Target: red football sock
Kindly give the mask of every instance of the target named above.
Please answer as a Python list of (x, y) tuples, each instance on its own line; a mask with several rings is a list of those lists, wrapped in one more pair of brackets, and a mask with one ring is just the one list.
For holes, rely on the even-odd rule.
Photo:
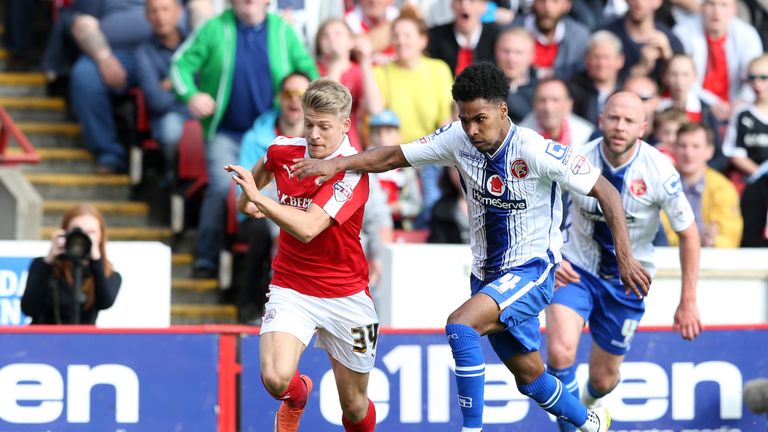
[(375, 430), (376, 420), (376, 414), (375, 407), (372, 401), (369, 400), (368, 409), (365, 417), (359, 422), (354, 424), (344, 416), (342, 416), (342, 421), (344, 428), (346, 432), (372, 432)]
[(306, 383), (301, 379), (298, 370), (291, 380), (286, 390), (280, 395), (272, 395), (276, 399), (285, 401), (290, 408), (297, 409), (303, 408), (306, 404), (308, 396), (308, 389)]

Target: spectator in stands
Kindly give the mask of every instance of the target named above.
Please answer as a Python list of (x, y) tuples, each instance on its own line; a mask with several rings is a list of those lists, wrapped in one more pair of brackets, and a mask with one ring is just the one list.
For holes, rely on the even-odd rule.
[(534, 44), (533, 39), (528, 32), (521, 28), (511, 28), (502, 32), (497, 39), (495, 51), (495, 62), (504, 73), (511, 85), (507, 99), (508, 115), (513, 122), (518, 123), (527, 114), (531, 112), (533, 95), (537, 82), (536, 72), (532, 67), (533, 62)]
[(743, 103), (752, 101), (754, 96), (744, 81), (750, 61), (762, 54), (763, 47), (759, 36), (753, 27), (735, 16), (737, 7), (736, 0), (704, 0), (701, 15), (679, 23), (674, 28), (675, 33), (683, 43), (685, 50), (693, 59), (697, 72), (699, 87), (703, 89), (701, 98), (708, 103), (719, 120), (723, 122), (728, 120), (733, 110)]
[(584, 119), (572, 113), (573, 101), (565, 83), (559, 79), (549, 78), (539, 82), (536, 88), (533, 100), (533, 112), (527, 115), (519, 125), (536, 131), (546, 139), (550, 139), (567, 146), (571, 145), (578, 148), (589, 141), (595, 129), (593, 125)]
[(743, 192), (741, 202), (741, 210), (744, 220), (744, 225), (743, 236), (741, 242), (741, 247), (768, 247), (768, 161), (765, 161), (758, 169), (751, 178), (752, 182), (747, 185)]
[[(400, 131), (404, 142), (411, 142), (425, 136), (451, 121), (452, 98), (450, 93), (453, 77), (451, 70), (443, 60), (429, 58), (423, 55), (428, 43), (428, 34), (426, 26), (416, 10), (411, 7), (406, 7), (392, 24), (393, 43), (396, 54), (394, 61), (374, 68), (374, 75), (384, 100), (384, 106), (398, 115), (400, 122)], [(438, 166), (428, 165), (421, 168), (420, 176), (422, 184), (423, 202), (422, 213), (417, 221), (416, 228), (427, 228), (431, 208), (440, 196), (438, 184), (439, 170)]]
[(151, 40), (141, 45), (137, 50), (135, 55), (139, 85), (145, 97), (146, 104), (150, 117), (152, 136), (160, 145), (165, 159), (167, 175), (172, 176), (179, 141), (181, 137), (184, 123), (190, 115), (185, 104), (175, 97), (168, 74), (172, 56), (183, 41), (184, 36), (178, 24), (183, 10), (177, 0), (146, 0), (146, 17), (152, 28), (153, 36)]
[(590, 38), (587, 44), (587, 49), (584, 61), (587, 70), (575, 74), (569, 81), (569, 86), (575, 102), (573, 112), (597, 126), (598, 118), (608, 97), (621, 87), (619, 72), (624, 63), (621, 41), (614, 35), (607, 31), (597, 31)]
[(430, 232), (427, 243), (469, 244), (470, 240), (467, 203), (462, 191), (461, 182), (458, 171), (453, 167), (442, 167), (440, 179), (441, 197), (433, 207), (431, 219), (432, 223)]
[(53, 233), (51, 245), (47, 256), (34, 259), (30, 265), (24, 293), (21, 302), (21, 308), (24, 314), (32, 318), (32, 324), (95, 324), (99, 311), (110, 308), (116, 299), (122, 280), (120, 274), (115, 271), (106, 254), (106, 244), (107, 236), (105, 222), (100, 212), (96, 208), (86, 204), (81, 204), (67, 211), (62, 220), (60, 228)]
[(46, 92), (48, 96), (68, 96), (67, 90), (71, 68), (79, 56), (80, 52), (72, 33), (72, 25), (77, 12), (73, 4), (67, 7), (57, 7), (58, 18), (51, 24), (46, 45), (41, 61), (41, 68), (45, 75), (47, 84)]
[(360, 0), (352, 9), (344, 15), (344, 20), (356, 35), (365, 35), (370, 41), (372, 48), (374, 65), (387, 63), (395, 58), (395, 51), (392, 45), (391, 23), (400, 13), (397, 7), (393, 6), (394, 0)]
[(630, 76), (623, 84), (623, 90), (636, 94), (642, 100), (648, 126), (643, 140), (651, 143), (654, 132), (652, 128), (654, 124), (654, 118), (659, 106), (661, 100), (659, 94), (659, 89), (657, 83), (648, 77), (644, 76)]
[(734, 167), (746, 176), (750, 176), (755, 173), (759, 165), (768, 160), (768, 54), (764, 54), (751, 62), (748, 71), (748, 81), (755, 96), (755, 102), (735, 111), (730, 121), (724, 140), (723, 151), (729, 158)]
[(355, 38), (347, 24), (341, 18), (331, 18), (320, 25), (316, 38), (317, 60), (317, 66), (321, 76), (326, 76), (342, 83), (349, 89), (353, 99), (351, 116), (352, 126), (348, 134), (352, 146), (359, 150), (363, 149), (360, 135), (358, 130), (363, 128), (359, 120), (362, 116), (379, 112), (383, 109), (383, 100), (373, 75), (373, 70), (370, 43), (367, 38), (361, 37)]
[(665, 64), (674, 54), (683, 52), (683, 46), (667, 26), (655, 20), (655, 14), (661, 5), (663, 0), (627, 0), (629, 8), (624, 18), (618, 18), (604, 28), (613, 33), (621, 40), (625, 59), (624, 65), (620, 74), (623, 79), (630, 75), (639, 76), (649, 76), (656, 81), (659, 81)]
[(152, 31), (144, 16), (145, 0), (114, 1), (110, 0), (82, 0), (89, 5), (82, 6), (84, 12), (75, 17), (72, 30), (82, 54), (76, 62), (71, 72), (70, 93), (72, 107), (81, 124), (84, 144), (95, 155), (98, 173), (105, 174), (125, 171), (127, 167), (126, 150), (119, 141), (112, 110), (112, 96), (125, 94), (128, 89), (137, 83), (135, 53), (136, 48), (151, 39)]
[(370, 192), (364, 208), (363, 224), (361, 231), (361, 241), (364, 253), (368, 262), (369, 272), (369, 288), (376, 304), (380, 293), (376, 289), (381, 281), (383, 270), (383, 262), (382, 258), (384, 246), (393, 242), (394, 232), (392, 215), (387, 201), (387, 197), (378, 180), (378, 174), (371, 173), (369, 176)]
[[(409, 230), (413, 230), (413, 221), (422, 209), (422, 196), (418, 173), (414, 167), (405, 167), (377, 174), (378, 181), (386, 195), (395, 228)], [(403, 142), (399, 131), (400, 121), (394, 112), (386, 110), (372, 116), (369, 121), (370, 135), (370, 148), (398, 145)]]
[(709, 105), (701, 99), (695, 90), (696, 74), (695, 67), (691, 58), (685, 54), (675, 54), (667, 63), (663, 77), (664, 84), (669, 93), (669, 97), (662, 98), (659, 104), (659, 111), (672, 105), (685, 111), (690, 121), (702, 124), (713, 132), (714, 145), (715, 151), (714, 155), (709, 161), (709, 166), (721, 172), (727, 169), (729, 162), (722, 152), (722, 140), (719, 133), (720, 124)]
[(443, 60), (456, 75), (472, 62), (479, 61), (494, 61), (494, 47), (500, 30), (495, 23), (482, 23), (481, 18), (486, 8), (487, 0), (451, 0), (450, 3), (454, 18), (453, 22), (430, 28), (428, 36), (429, 42), (427, 50), (431, 57)]
[[(738, 247), (742, 236), (743, 221), (740, 213), (738, 193), (732, 183), (724, 176), (708, 166), (707, 161), (713, 157), (715, 151), (712, 131), (699, 123), (693, 122), (680, 127), (674, 149), (677, 169), (680, 174), (682, 182), (682, 189), (693, 210), (703, 247)], [(661, 216), (670, 246), (678, 246), (678, 236), (672, 229), (666, 213)]]
[[(248, 245), (237, 295), (238, 314), (240, 322), (255, 323), (262, 314), (267, 299), (266, 295), (271, 277), (271, 269), (274, 241), (278, 231), (277, 226), (267, 218), (247, 218), (238, 212), (239, 223), (238, 227), (237, 240)], [(268, 147), (277, 136), (296, 137), (304, 137), (303, 109), (301, 103), (301, 97), (309, 86), (310, 78), (301, 72), (293, 72), (285, 77), (280, 85), (279, 106), (264, 113), (255, 120), (252, 126), (245, 134), (241, 143), (239, 165), (248, 168), (253, 167), (266, 153)], [(275, 187), (271, 184), (261, 191), (276, 199)]]
[(3, 42), (5, 49), (9, 52), (10, 56), (6, 61), (6, 70), (28, 70), (33, 64), (33, 60), (31, 56), (34, 40), (34, 33), (36, 17), (39, 1), (35, 0), (5, 0), (4, 21), (5, 32), (3, 36)]
[(206, 158), (208, 170), (208, 182), (200, 214), (194, 269), (195, 277), (210, 278), (217, 274), (219, 251), (223, 240), (225, 203), (232, 177), (219, 167), (238, 161), (240, 151), (240, 141), (255, 119), (273, 107), (275, 96), (284, 77), (295, 71), (301, 71), (313, 78), (317, 77), (316, 65), (292, 28), (279, 16), (265, 12), (269, 0), (233, 0), (232, 8), (207, 22), (184, 43), (174, 56), (170, 73), (173, 86), (177, 94), (187, 105), (191, 114), (201, 120), (206, 141)]
[(522, 25), (531, 35), (535, 40), (534, 63), (539, 78), (554, 76), (563, 79), (567, 79), (579, 69), (584, 57), (590, 32), (585, 26), (568, 16), (571, 6), (571, 0), (533, 0), (532, 12), (525, 17), (519, 16), (516, 20), (516, 25)]
[(689, 118), (684, 110), (673, 106), (669, 106), (655, 114), (653, 128), (654, 132), (652, 142), (648, 142), (655, 146), (658, 150), (670, 158), (675, 163), (674, 147), (677, 137), (677, 133), (681, 126), (690, 122)]

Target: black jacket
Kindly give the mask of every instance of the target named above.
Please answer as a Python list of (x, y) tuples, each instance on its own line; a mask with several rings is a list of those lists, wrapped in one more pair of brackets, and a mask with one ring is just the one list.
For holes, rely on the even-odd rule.
[(768, 213), (768, 174), (765, 174), (753, 183), (748, 185), (744, 190), (741, 199), (741, 209), (744, 221), (743, 234), (741, 244), (742, 247), (768, 247), (768, 240), (766, 236)]
[[(74, 324), (74, 298), (72, 286), (68, 284), (66, 280), (54, 278), (53, 267), (45, 262), (43, 258), (35, 258), (30, 265), (25, 291), (21, 301), (21, 308), (24, 314), (32, 318), (32, 324)], [(121, 283), (121, 277), (119, 273), (113, 271), (109, 278), (105, 277), (103, 260), (89, 261), (89, 265), (83, 269), (83, 279), (94, 277), (94, 301), (92, 307), (86, 311), (82, 305), (80, 311), (80, 324), (94, 324), (99, 311), (111, 307), (116, 299)]]
[[(429, 40), (427, 49), (430, 57), (440, 59), (447, 63), (454, 74), (455, 72), (459, 50), (459, 46), (454, 33), (453, 23), (449, 23), (442, 25), (430, 28), (428, 32), (428, 36)], [(473, 52), (473, 62), (487, 61), (494, 62), (494, 51), (495, 43), (500, 31), (497, 25), (493, 23), (484, 23), (482, 26), (482, 32), (479, 40)]]

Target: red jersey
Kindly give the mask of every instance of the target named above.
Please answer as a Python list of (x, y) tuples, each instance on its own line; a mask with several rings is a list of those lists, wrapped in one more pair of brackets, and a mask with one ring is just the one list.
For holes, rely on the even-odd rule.
[[(311, 204), (319, 205), (333, 220), (330, 226), (308, 243), (303, 243), (281, 229), (278, 242), (278, 252), (273, 262), (273, 274), (272, 283), (281, 287), (293, 289), (303, 294), (319, 297), (332, 298), (349, 296), (368, 289), (368, 267), (360, 239), (364, 207), (369, 195), (368, 173), (347, 172), (338, 174), (321, 185), (316, 185), (314, 177), (302, 179), (289, 178), (288, 167), (294, 163), (292, 159), (309, 157), (306, 140), (302, 138), (290, 138), (278, 137), (268, 148), (265, 158), (265, 167), (274, 173), (279, 203), (306, 211)], [(338, 149), (326, 159), (350, 155), (357, 153), (346, 137)]]
[(706, 72), (703, 82), (703, 88), (714, 94), (724, 101), (729, 101), (729, 80), (727, 55), (725, 48), (726, 36), (723, 36), (719, 39), (713, 39), (706, 35), (708, 52)]

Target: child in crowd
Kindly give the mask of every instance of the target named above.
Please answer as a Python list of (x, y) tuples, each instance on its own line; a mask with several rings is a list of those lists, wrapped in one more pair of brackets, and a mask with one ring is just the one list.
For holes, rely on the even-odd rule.
[(764, 54), (750, 62), (747, 79), (755, 95), (755, 101), (735, 111), (730, 121), (723, 145), (723, 151), (736, 169), (746, 176), (752, 176), (757, 170), (759, 165), (768, 159), (768, 54)]
[[(378, 174), (379, 181), (386, 194), (391, 211), (395, 228), (409, 230), (413, 229), (413, 220), (420, 212), (422, 205), (422, 196), (420, 188), (418, 174), (415, 168), (407, 167), (384, 172)], [(394, 112), (386, 110), (372, 116), (369, 121), (370, 135), (370, 148), (399, 145), (402, 141), (399, 129), (400, 124), (399, 119)]]
[(684, 110), (673, 106), (669, 106), (655, 115), (654, 120), (654, 141), (653, 143), (658, 150), (668, 157), (675, 163), (673, 149), (676, 139), (678, 129), (684, 124), (688, 123), (689, 119)]

